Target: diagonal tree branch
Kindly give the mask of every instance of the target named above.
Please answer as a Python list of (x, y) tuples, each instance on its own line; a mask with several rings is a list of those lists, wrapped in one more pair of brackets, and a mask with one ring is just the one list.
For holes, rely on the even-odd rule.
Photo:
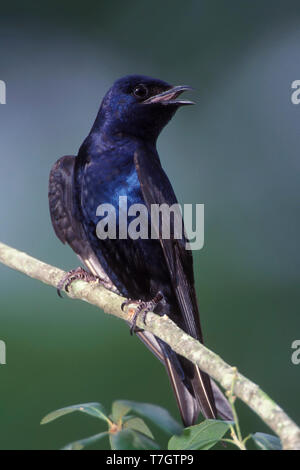
[[(177, 327), (166, 315), (162, 317), (150, 312), (147, 316), (147, 325), (144, 325), (141, 319), (136, 320), (138, 326), (152, 333), (170, 345), (173, 350), (196, 364), (218, 382), (228, 391), (233, 386), (233, 393), (248, 405), (280, 438), (285, 450), (300, 450), (300, 429), (275, 402), (262, 391), (258, 386), (242, 375), (237, 373), (236, 369), (225, 363), (221, 357), (211, 351)], [(0, 262), (33, 278), (55, 287), (66, 273), (57, 268), (42, 262), (22, 252), (0, 243)], [(130, 322), (135, 309), (130, 309), (126, 312), (122, 312), (121, 305), (126, 299), (111, 292), (96, 283), (89, 283), (79, 280), (73, 282), (70, 288), (69, 297), (86, 301), (102, 309), (105, 313), (113, 315)]]

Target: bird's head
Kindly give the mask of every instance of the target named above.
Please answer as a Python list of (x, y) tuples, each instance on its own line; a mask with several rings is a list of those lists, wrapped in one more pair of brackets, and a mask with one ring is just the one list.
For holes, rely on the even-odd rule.
[(108, 133), (120, 133), (146, 139), (156, 140), (159, 134), (180, 106), (194, 104), (193, 102), (179, 99), (178, 98), (181, 93), (192, 88), (185, 86), (173, 86), (161, 80), (139, 75), (133, 75), (124, 77), (116, 81), (103, 99), (102, 104), (95, 125)]

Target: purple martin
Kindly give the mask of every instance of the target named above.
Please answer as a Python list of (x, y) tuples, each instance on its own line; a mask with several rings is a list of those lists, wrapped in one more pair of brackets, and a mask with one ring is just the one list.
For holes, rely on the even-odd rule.
[[(118, 237), (98, 238), (96, 229), (100, 218), (97, 214), (97, 207), (102, 204), (110, 204), (118, 210), (119, 198), (126, 195), (128, 204), (143, 204), (150, 211), (151, 205), (176, 204), (177, 200), (170, 182), (162, 167), (156, 147), (157, 137), (179, 108), (194, 103), (178, 98), (183, 92), (191, 88), (185, 86), (172, 86), (164, 81), (140, 75), (132, 75), (117, 80), (104, 97), (92, 129), (80, 148), (77, 156), (64, 156), (55, 163), (50, 173), (49, 188), (49, 203), (52, 223), (57, 236), (62, 242), (70, 245), (85, 266), (86, 271), (81, 268), (71, 271), (58, 287), (67, 289), (72, 280), (79, 278), (90, 280), (97, 278), (107, 287), (130, 299), (140, 301), (136, 311), (151, 309), (162, 315), (166, 313), (182, 330), (203, 343), (194, 281), (192, 252), (187, 250), (184, 230), (181, 238), (175, 238), (173, 233), (168, 239), (162, 237), (159, 230), (157, 237), (145, 239), (141, 237), (137, 239)], [(231, 419), (228, 403), (208, 375), (183, 357), (173, 352), (167, 344), (146, 331), (134, 328), (137, 335), (165, 366), (172, 385), (184, 426), (195, 424), (200, 411), (207, 418), (214, 419), (218, 415), (226, 419)], [(117, 234), (119, 221), (117, 216)]]

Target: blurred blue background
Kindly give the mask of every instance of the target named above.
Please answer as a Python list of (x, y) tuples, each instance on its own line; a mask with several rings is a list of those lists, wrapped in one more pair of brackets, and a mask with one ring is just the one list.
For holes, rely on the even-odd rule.
[[(63, 154), (75, 154), (90, 128), (104, 94), (115, 79), (127, 74), (140, 73), (160, 78), (175, 84), (188, 84), (194, 87), (197, 106), (180, 110), (158, 141), (161, 159), (181, 203), (205, 203), (205, 247), (194, 255), (198, 298), (207, 345), (257, 383), (299, 423), (300, 366), (291, 364), (291, 343), (300, 336), (299, 301), (299, 169), (300, 107), (291, 103), (291, 82), (299, 78), (300, 2), (218, 0), (178, 1), (68, 1), (2, 3), (0, 25), (0, 78), (7, 84), (7, 105), (0, 105), (0, 150), (1, 154), (0, 193), (0, 240), (47, 262), (67, 270), (78, 266), (76, 256), (55, 237), (48, 213), (47, 186), (50, 167)], [(99, 400), (108, 407), (115, 398), (146, 401), (167, 407), (178, 418), (176, 406), (164, 369), (136, 338), (130, 337), (127, 327), (119, 320), (106, 316), (90, 305), (67, 299), (60, 301), (54, 290), (0, 265), (0, 338), (7, 343), (7, 365), (0, 366), (0, 449), (52, 449), (99, 431), (99, 422), (87, 417), (74, 415), (43, 427), (38, 423), (47, 412), (66, 405)], [(244, 433), (268, 430), (255, 415), (239, 402), (238, 408)]]

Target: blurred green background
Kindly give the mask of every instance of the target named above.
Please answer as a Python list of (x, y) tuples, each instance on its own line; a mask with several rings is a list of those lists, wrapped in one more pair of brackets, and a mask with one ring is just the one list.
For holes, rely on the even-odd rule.
[[(300, 337), (299, 300), (299, 169), (300, 107), (291, 104), (291, 82), (299, 78), (300, 6), (299, 1), (239, 0), (157, 1), (56, 1), (39, 2), (30, 1), (1, 4), (0, 35), (0, 79), (7, 83), (7, 105), (0, 105), (0, 150), (1, 154), (0, 193), (0, 240), (47, 262), (68, 270), (78, 265), (76, 256), (56, 238), (50, 222), (47, 196), (48, 174), (55, 160), (63, 154), (76, 154), (96, 115), (101, 99), (114, 80), (125, 74), (140, 73), (160, 78), (175, 84), (189, 84), (195, 88), (194, 96), (197, 106), (180, 110), (159, 140), (159, 150), (163, 164), (182, 203), (205, 203), (205, 248), (194, 254), (198, 297), (207, 345), (257, 383), (299, 423), (300, 366), (291, 364), (291, 342)], [(47, 412), (66, 405), (98, 400), (109, 407), (114, 398), (146, 401), (165, 406), (178, 418), (177, 409), (164, 369), (136, 338), (130, 337), (128, 328), (117, 319), (106, 316), (88, 304), (57, 297), (55, 290), (0, 265), (0, 338), (7, 343), (7, 365), (0, 366), (0, 449), (56, 449), (70, 441), (98, 432), (99, 423), (91, 418), (74, 415), (41, 428), (39, 421)], [(243, 405), (238, 404), (243, 432), (268, 431), (262, 422)]]

